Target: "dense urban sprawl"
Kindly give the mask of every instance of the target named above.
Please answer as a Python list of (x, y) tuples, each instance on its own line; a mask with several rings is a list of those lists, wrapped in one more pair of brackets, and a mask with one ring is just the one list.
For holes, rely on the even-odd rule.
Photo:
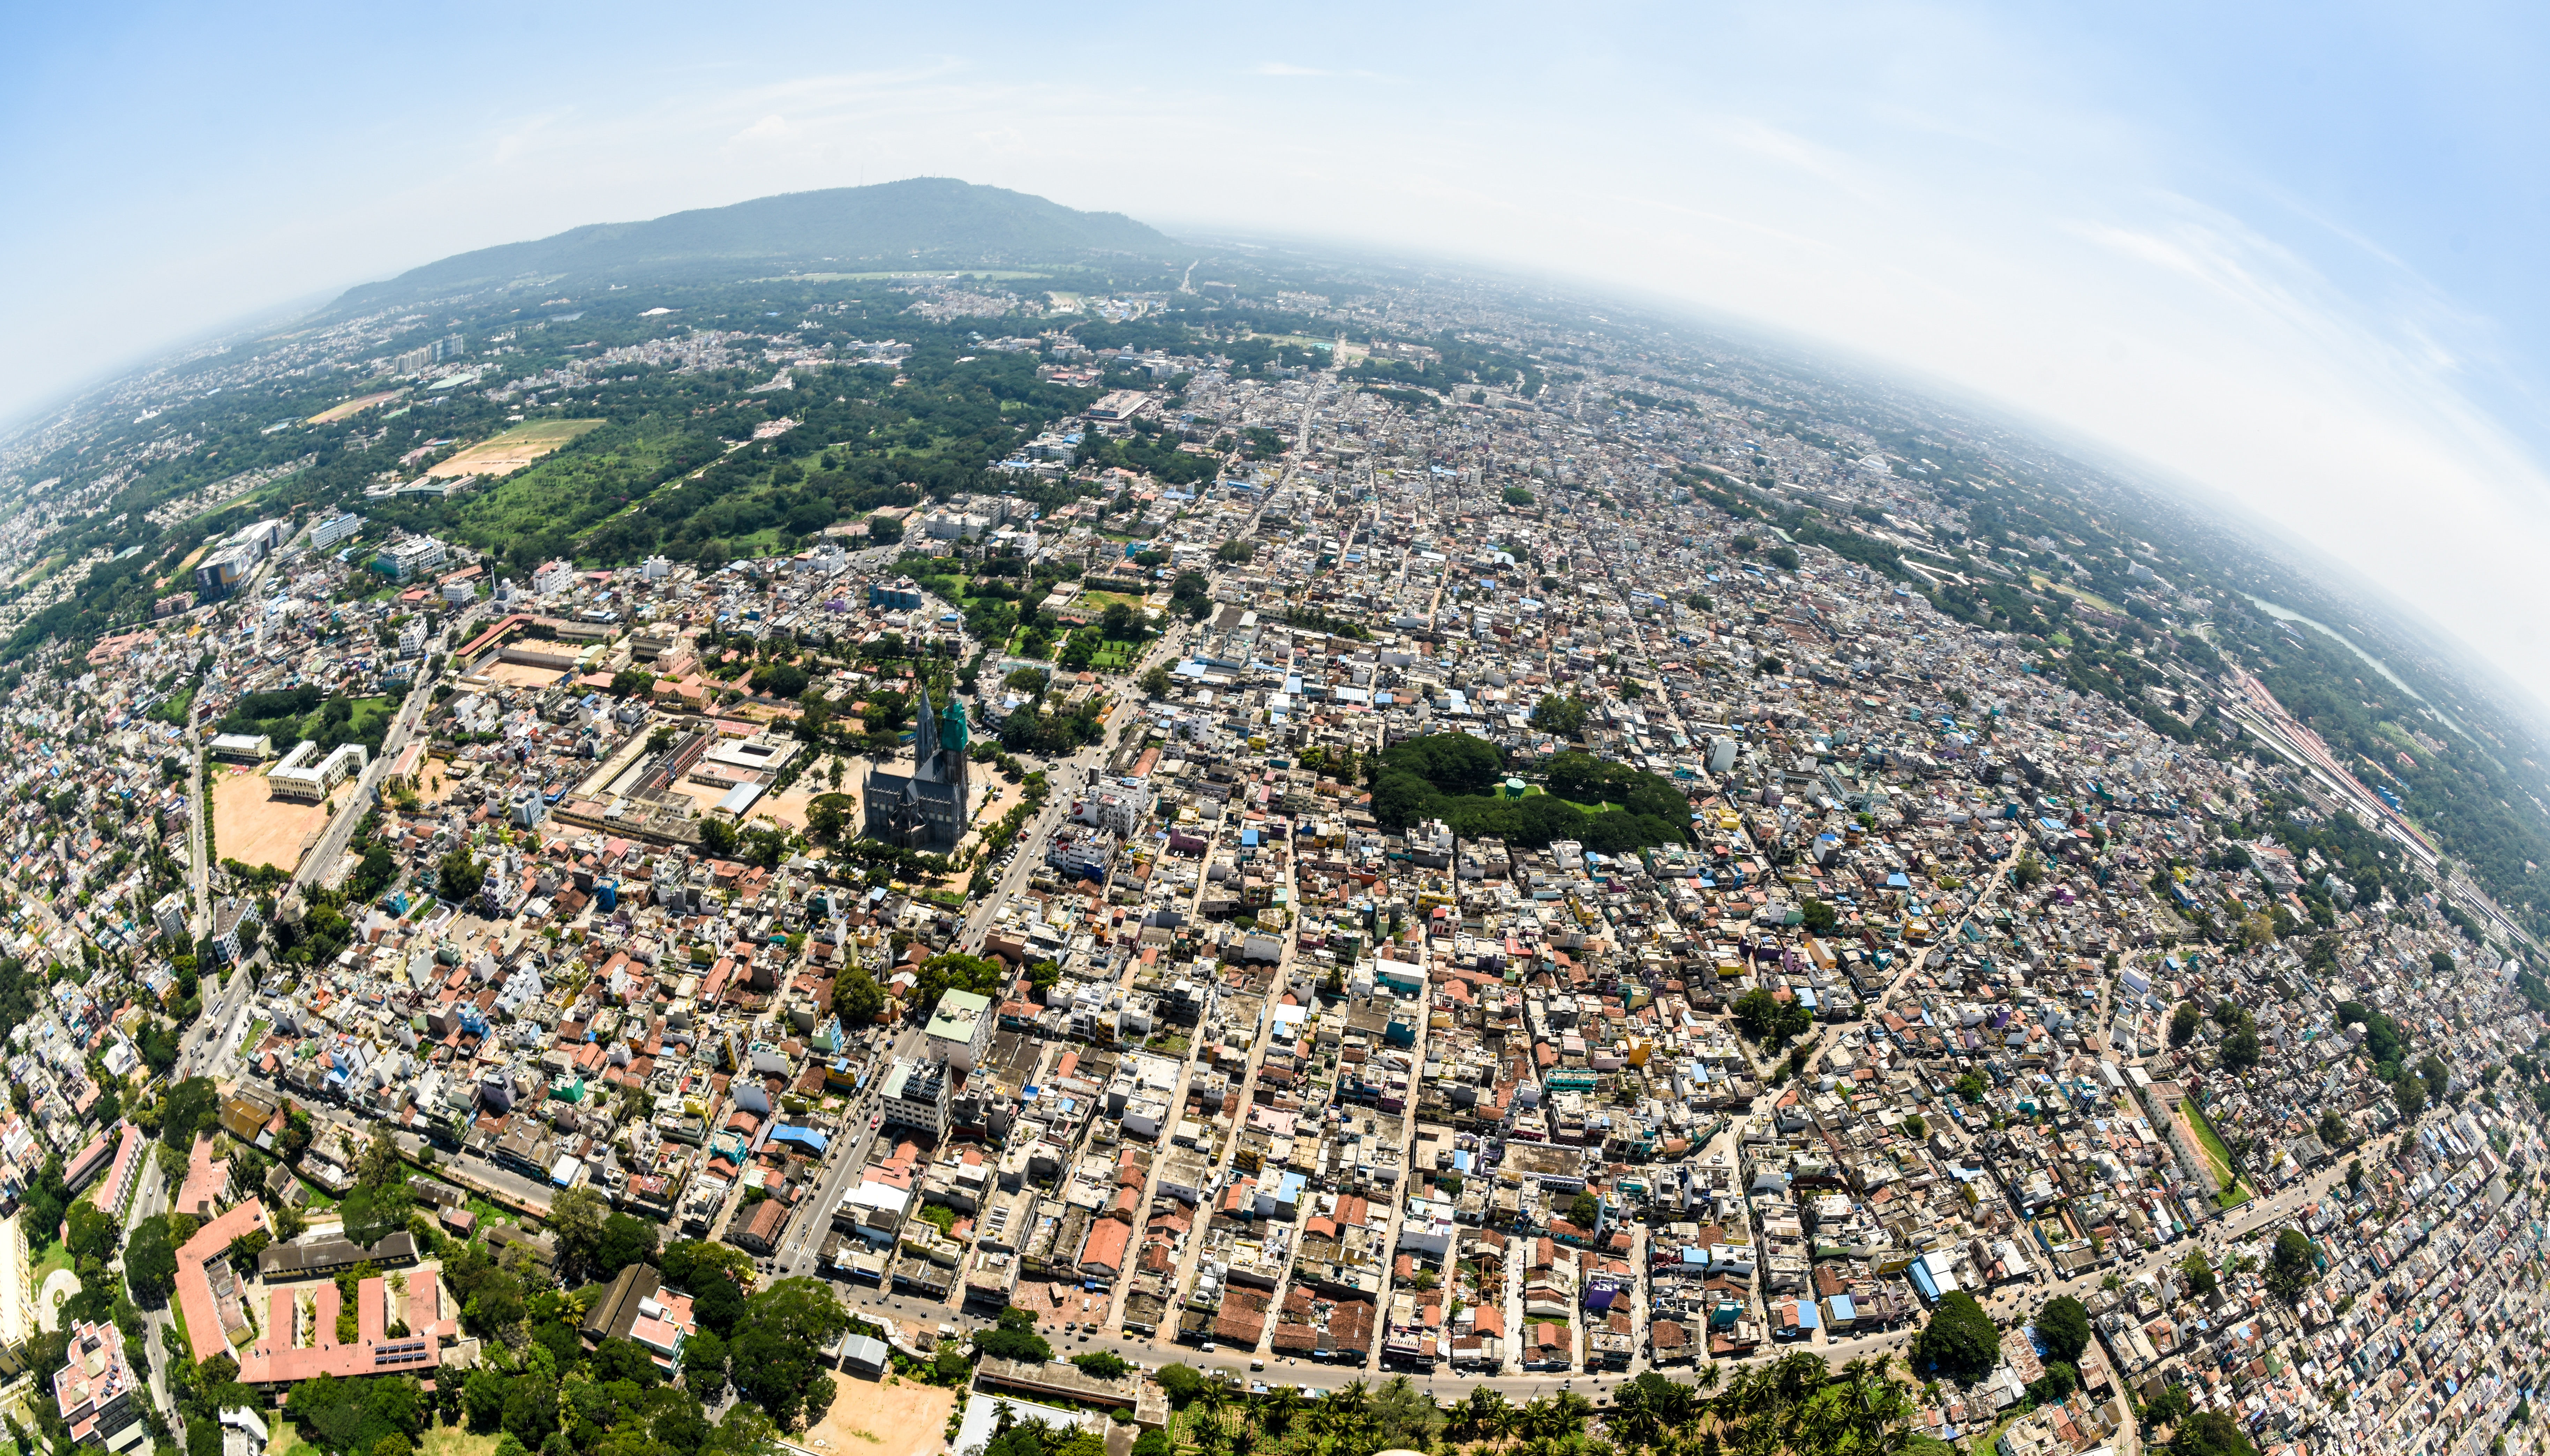
[[(1882, 1360), (1901, 1381), (1875, 1408), (1913, 1438), (2019, 1456), (2098, 1451), (2476, 1452), (2525, 1442), (2541, 1331), (2543, 1007), (2528, 939), (2362, 768), (2331, 753), (2214, 631), (2251, 604), (2197, 595), (2147, 543), (1982, 530), (1976, 506), (2018, 474), (1940, 466), (1828, 411), (1805, 432), (1765, 415), (1735, 365), (1531, 321), (1450, 286), (1282, 299), (1328, 330), (1243, 365), (1206, 345), (1103, 347), (985, 284), (921, 289), (916, 315), (1018, 331), (980, 343), (1089, 397), (965, 489), (799, 526), (786, 551), (526, 562), (368, 517), (366, 507), (494, 488), (574, 434), (476, 457), (438, 438), (357, 499), (255, 520), (152, 580), (147, 625), (22, 658), (5, 679), (8, 954), (0, 972), (12, 1103), (0, 1123), (0, 1358), (19, 1439), (261, 1449), (276, 1419), (332, 1451), (412, 1435), (436, 1413), (534, 1449), (716, 1449), (831, 1431), (834, 1410), (901, 1389), (975, 1391), (930, 1437), (1029, 1456), (1018, 1438), (1277, 1444), (1307, 1398), (1337, 1444), (1487, 1439), (1590, 1414), (1602, 1440), (1663, 1447), (1789, 1416), (1773, 1372)], [(502, 410), (629, 370), (781, 365), (763, 390), (811, 400), (851, 371), (891, 381), (904, 349), (707, 329), (548, 374), (457, 380)], [(384, 360), (347, 417), (358, 430), (469, 356), (457, 340)], [(245, 473), (164, 508), (175, 523), (284, 480), (300, 462)], [(426, 1414), (339, 1387), (412, 1376)], [(1459, 369), (1450, 338), (1532, 366)], [(1128, 295), (1079, 316), (1138, 322), (1155, 301)], [(64, 597), (37, 589), (8, 606), (12, 629)]]

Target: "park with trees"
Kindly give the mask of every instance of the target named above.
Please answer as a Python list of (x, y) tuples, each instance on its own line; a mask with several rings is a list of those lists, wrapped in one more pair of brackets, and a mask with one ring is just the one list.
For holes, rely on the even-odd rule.
[[(1487, 1456), (1835, 1456), (1848, 1452), (1945, 1453), (1910, 1427), (1918, 1391), (1904, 1368), (1886, 1360), (1856, 1360), (1836, 1368), (1813, 1352), (1799, 1351), (1771, 1361), (1705, 1365), (1694, 1383), (1650, 1371), (1620, 1382), (1603, 1407), (1571, 1390), (1518, 1404), (1493, 1387), (1477, 1387), (1460, 1400), (1441, 1406), (1404, 1375), (1371, 1386), (1360, 1379), (1317, 1396), (1288, 1385), (1252, 1391), (1228, 1373), (1171, 1364), (1157, 1374), (1173, 1409), (1169, 1431), (1146, 1433), (1134, 1443), (1135, 1456), (1359, 1456), (1394, 1449)], [(1068, 1456), (1051, 1446), (1030, 1453), (1024, 1445), (985, 1456)]]

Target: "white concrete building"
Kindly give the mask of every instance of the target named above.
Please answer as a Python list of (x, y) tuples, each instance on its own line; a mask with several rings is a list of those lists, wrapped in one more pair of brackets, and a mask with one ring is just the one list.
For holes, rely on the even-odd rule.
[(342, 744), (319, 760), (319, 744), (305, 738), (268, 772), (269, 791), (274, 797), (314, 803), (324, 801), (330, 792), (351, 775), (360, 771), (367, 762), (367, 751), (361, 744)]
[(991, 999), (983, 995), (952, 989), (943, 992), (927, 1026), (926, 1054), (943, 1061), (970, 1072), (988, 1050), (997, 1021)]
[(885, 1122), (922, 1129), (935, 1138), (943, 1137), (948, 1126), (949, 1085), (948, 1064), (943, 1060), (900, 1059), (892, 1065), (880, 1089)]

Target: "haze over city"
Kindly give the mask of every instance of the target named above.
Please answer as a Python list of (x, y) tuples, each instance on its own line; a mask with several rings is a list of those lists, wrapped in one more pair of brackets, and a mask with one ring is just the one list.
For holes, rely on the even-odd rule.
[(2550, 671), (2544, 515), (2541, 23), (2529, 14), (1858, 5), (1204, 11), (619, 8), (28, 12), (0, 57), (0, 1451), (214, 1456), (2541, 1456), (2529, 1394), (2550, 1380)]
[[(903, 8), (780, 11), (771, 26), (701, 26), (681, 10), (522, 14), (461, 6), (435, 27), (346, 28), (332, 12), (267, 9), (260, 25), (174, 10), (34, 16), (9, 53), (0, 124), (25, 140), (0, 166), (23, 225), (0, 243), (0, 262), (43, 285), (11, 290), (0, 323), (23, 345), (0, 375), (0, 412), (17, 417), (112, 364), (256, 310), (473, 246), (788, 190), (935, 173), (1013, 187), (1180, 229), (1364, 244), (1646, 290), (2016, 411), (2254, 509), (2442, 623), (2539, 695), (2550, 689), (2543, 604), (2471, 586), (2519, 579), (2550, 541), (2543, 472), (2550, 301), (2535, 267), (2545, 206), (2528, 142), (2544, 133), (2539, 17), (2497, 6), (2329, 19), (2318, 7), (2169, 7), (2093, 20), (2009, 6), (1638, 7), (1399, 14), (1317, 6), (1269, 24), (1140, 6), (1062, 26), (1032, 9), (962, 29)], [(99, 89), (93, 64), (132, 81)]]

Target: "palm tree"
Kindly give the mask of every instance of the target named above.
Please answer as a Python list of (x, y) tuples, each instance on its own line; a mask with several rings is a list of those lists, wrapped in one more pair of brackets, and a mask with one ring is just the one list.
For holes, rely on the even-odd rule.
[(1578, 1424), (1591, 1408), (1590, 1403), (1570, 1392), (1555, 1398), (1536, 1399), (1523, 1407), (1520, 1426), (1528, 1438), (1553, 1442)]
[(1208, 1421), (1219, 1430), (1222, 1423), (1222, 1415), (1230, 1399), (1230, 1391), (1226, 1383), (1220, 1379), (1209, 1378), (1197, 1393), (1196, 1403), (1203, 1407)]
[(1647, 1387), (1637, 1380), (1622, 1384), (1614, 1397), (1613, 1408), (1607, 1419), (1608, 1430), (1621, 1443), (1633, 1448), (1644, 1448), (1656, 1444), (1663, 1434), (1663, 1422), (1648, 1396)]
[(1511, 1412), (1511, 1407), (1502, 1393), (1484, 1385), (1473, 1388), (1457, 1418), (1458, 1428), (1473, 1437), (1484, 1436), (1500, 1438), (1504, 1435)]
[(1324, 1398), (1307, 1407), (1306, 1422), (1313, 1435), (1316, 1448), (1323, 1451), (1328, 1450), (1341, 1443), (1345, 1437), (1347, 1418), (1341, 1408), (1329, 1398)]
[(1431, 1399), (1417, 1390), (1408, 1376), (1401, 1374), (1387, 1380), (1371, 1401), (1372, 1415), (1381, 1438), (1400, 1446), (1424, 1447), (1438, 1427), (1437, 1408)]
[(1889, 1376), (1891, 1358), (1881, 1357), (1874, 1361), (1859, 1359), (1846, 1364), (1838, 1382), (1846, 1393), (1848, 1407), (1836, 1444), (1872, 1456), (1892, 1456), (1903, 1449), (1909, 1438), (1912, 1404), (1904, 1386)]
[(1257, 1407), (1261, 1422), (1269, 1434), (1280, 1436), (1286, 1432), (1301, 1409), (1303, 1403), (1299, 1388), (1291, 1386), (1279, 1386), (1258, 1401)]
[(1369, 1451), (1378, 1426), (1372, 1416), (1370, 1393), (1359, 1377), (1326, 1396), (1323, 1403), (1330, 1423), (1327, 1427), (1339, 1444)]

